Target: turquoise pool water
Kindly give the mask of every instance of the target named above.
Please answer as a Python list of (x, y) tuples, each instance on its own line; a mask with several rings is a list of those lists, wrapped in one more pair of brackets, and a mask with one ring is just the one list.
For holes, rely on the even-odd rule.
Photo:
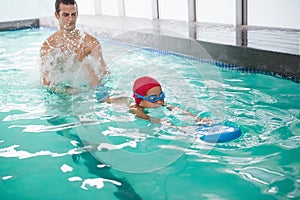
[[(0, 32), (0, 102), (0, 164), (0, 199), (230, 199), (300, 199), (299, 155), (300, 151), (300, 85), (288, 80), (266, 75), (229, 70), (195, 60), (189, 60), (182, 56), (128, 46), (107, 40), (102, 40), (104, 56), (111, 72), (110, 81), (106, 84), (113, 88), (112, 96), (131, 96), (131, 89), (134, 79), (141, 75), (152, 75), (161, 81), (168, 101), (188, 110), (196, 115), (211, 117), (216, 122), (225, 122), (242, 128), (242, 137), (230, 142), (215, 144), (209, 144), (201, 141), (193, 127), (183, 132), (164, 126), (156, 125), (137, 119), (129, 113), (127, 107), (121, 104), (111, 105), (98, 103), (93, 97), (93, 91), (73, 96), (51, 94), (39, 85), (40, 74), (38, 59), (40, 45), (53, 30), (49, 29), (25, 29), (27, 30)], [(187, 125), (193, 123), (190, 119), (175, 112), (158, 109), (149, 113), (169, 120), (180, 125)]]

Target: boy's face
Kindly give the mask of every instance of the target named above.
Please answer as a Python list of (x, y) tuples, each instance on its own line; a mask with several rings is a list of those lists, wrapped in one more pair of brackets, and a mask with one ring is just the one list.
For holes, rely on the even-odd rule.
[[(150, 102), (146, 100), (142, 100), (139, 105), (140, 106), (146, 108), (154, 108), (164, 105), (164, 100), (158, 100), (157, 102), (153, 103)], [(159, 96), (161, 94), (162, 90), (160, 86), (157, 86), (152, 88), (143, 96), (145, 97), (152, 96), (150, 95), (155, 95)]]
[(57, 18), (59, 22), (59, 26), (61, 30), (71, 31), (75, 29), (76, 28), (77, 14), (77, 8), (75, 4), (73, 5), (66, 5), (61, 3), (60, 6), (60, 11), (59, 13), (55, 13), (55, 17)]

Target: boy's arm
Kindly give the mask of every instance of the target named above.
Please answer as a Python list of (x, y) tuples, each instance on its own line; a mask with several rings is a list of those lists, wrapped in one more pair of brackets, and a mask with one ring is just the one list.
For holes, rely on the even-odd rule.
[(150, 120), (150, 116), (145, 113), (143, 108), (139, 106), (133, 105), (134, 106), (130, 106), (130, 112), (138, 117), (143, 119)]
[[(164, 121), (158, 118), (152, 118), (144, 112), (144, 110), (142, 107), (135, 105), (131, 106), (130, 107), (130, 112), (134, 114), (138, 117), (143, 119), (148, 120), (154, 123), (159, 123), (170, 126), (175, 127), (174, 125), (166, 121)], [(167, 109), (172, 110), (177, 110), (181, 112), (186, 115), (188, 115), (194, 118), (197, 124), (198, 123), (199, 125), (210, 124), (211, 122), (211, 120), (206, 118), (203, 118), (196, 116), (189, 112), (178, 107), (167, 105)]]
[(190, 116), (194, 118), (196, 123), (198, 123), (200, 125), (211, 124), (211, 119), (206, 118), (202, 118), (199, 116), (197, 116), (193, 114), (186, 110), (184, 110), (178, 107), (171, 105), (166, 105), (167, 109), (169, 109), (171, 112), (172, 110), (177, 111), (175, 110), (179, 111), (184, 114)]
[(148, 115), (145, 113), (143, 108), (139, 106), (135, 105), (131, 106), (130, 107), (130, 111), (133, 115), (134, 114), (138, 117), (142, 119), (149, 120), (150, 122), (157, 123), (161, 123), (161, 120), (157, 118), (153, 118)]

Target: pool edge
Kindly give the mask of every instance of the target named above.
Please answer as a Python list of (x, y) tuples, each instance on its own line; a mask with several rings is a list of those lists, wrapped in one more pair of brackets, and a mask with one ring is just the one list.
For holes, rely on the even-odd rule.
[(19, 20), (17, 20), (5, 22), (0, 22), (0, 31), (5, 31), (16, 30), (28, 28), (36, 28), (40, 27), (40, 20), (37, 18), (33, 19)]

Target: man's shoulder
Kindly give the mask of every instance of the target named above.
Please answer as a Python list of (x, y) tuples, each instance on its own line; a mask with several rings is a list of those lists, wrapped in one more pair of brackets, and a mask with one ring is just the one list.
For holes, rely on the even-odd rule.
[(88, 42), (96, 43), (100, 43), (96, 37), (88, 33), (85, 33), (85, 40)]
[(52, 34), (46, 39), (44, 43), (51, 43), (56, 40), (58, 39), (58, 31), (56, 31), (56, 32)]

